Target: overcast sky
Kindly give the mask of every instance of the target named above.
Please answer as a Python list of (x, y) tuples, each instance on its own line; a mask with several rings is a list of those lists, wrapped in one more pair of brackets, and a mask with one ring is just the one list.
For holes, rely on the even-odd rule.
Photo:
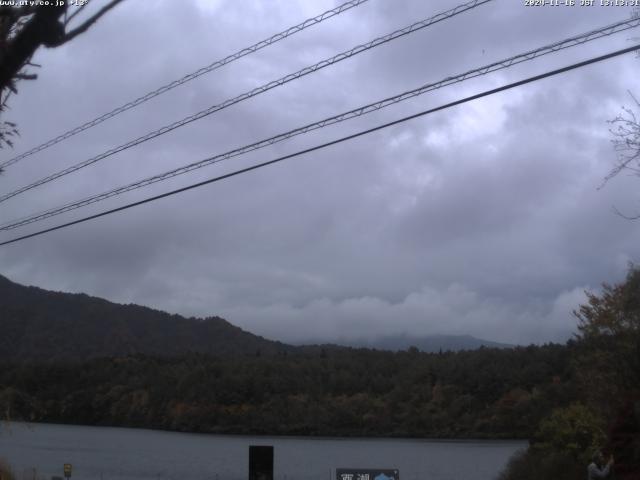
[[(288, 342), (363, 339), (386, 335), (469, 334), (496, 341), (524, 343), (566, 340), (576, 328), (571, 312), (584, 298), (584, 290), (623, 280), (629, 261), (640, 262), (640, 221), (626, 221), (612, 212), (613, 206), (628, 214), (640, 212), (640, 179), (622, 175), (598, 189), (615, 160), (607, 122), (632, 102), (628, 90), (640, 95), (638, 59), (631, 54), (436, 113), (362, 138), (118, 214), (0, 248), (0, 273), (17, 282), (59, 291), (82, 292), (123, 303), (136, 303), (189, 316), (220, 316), (251, 332)], [(416, 87), (623, 19), (631, 14), (629, 7), (526, 7), (523, 0), (498, 0), (256, 97), (0, 204), (1, 223), (130, 182)], [(175, 79), (338, 4), (331, 0), (216, 0), (150, 1), (128, 0), (104, 17), (92, 30), (60, 49), (39, 51), (33, 61), (41, 65), (38, 81), (22, 82), (4, 118), (18, 123), (22, 135), (14, 149), (0, 152), (2, 161)], [(8, 168), (0, 179), (0, 192), (10, 191), (174, 121), (359, 44), (458, 5), (453, 0), (371, 0), (354, 9), (176, 89), (88, 131)], [(631, 45), (636, 30), (541, 58), (516, 67), (429, 93), (411, 101), (62, 216), (1, 235), (4, 240), (282, 155), (538, 73)]]

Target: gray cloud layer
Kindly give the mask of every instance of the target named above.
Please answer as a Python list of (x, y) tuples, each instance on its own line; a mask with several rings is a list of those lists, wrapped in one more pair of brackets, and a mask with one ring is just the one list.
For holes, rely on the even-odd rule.
[[(468, 333), (500, 341), (527, 343), (566, 339), (576, 324), (570, 313), (583, 299), (583, 289), (622, 279), (628, 262), (639, 260), (640, 226), (612, 214), (611, 206), (638, 211), (638, 179), (620, 177), (597, 190), (614, 159), (606, 124), (629, 99), (626, 90), (635, 88), (639, 61), (631, 55), (454, 108), (342, 145), (104, 219), (0, 249), (0, 272), (17, 281), (57, 290), (82, 291), (116, 301), (139, 303), (187, 315), (220, 315), (253, 332), (286, 341), (363, 338), (387, 334)], [(597, 7), (525, 7), (523, 2), (497, 1), (268, 93), (0, 205), (4, 221), (239, 146), (245, 143), (624, 18), (629, 9)], [(43, 65), (38, 81), (23, 84), (8, 116), (19, 123), (22, 137), (15, 154), (130, 99), (336, 4), (332, 2), (247, 1), (139, 2), (129, 0), (88, 33), (62, 49), (40, 51), (35, 61)], [(0, 181), (5, 192), (177, 119), (396, 28), (454, 6), (453, 1), (373, 0), (361, 7), (187, 85), (8, 169)], [(69, 219), (183, 185), (305, 147), (561, 65), (630, 45), (630, 32), (445, 89), (375, 114), (340, 125), (95, 206), (64, 218)]]

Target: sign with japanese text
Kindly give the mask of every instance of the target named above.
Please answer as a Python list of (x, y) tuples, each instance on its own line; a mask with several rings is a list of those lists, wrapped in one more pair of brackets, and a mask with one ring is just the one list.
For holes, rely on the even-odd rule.
[(347, 468), (336, 469), (336, 480), (399, 480), (399, 470), (395, 469), (369, 469)]

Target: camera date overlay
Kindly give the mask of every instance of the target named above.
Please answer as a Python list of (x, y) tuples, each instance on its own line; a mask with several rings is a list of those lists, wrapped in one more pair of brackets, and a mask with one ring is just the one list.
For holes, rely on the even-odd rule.
[(89, 2), (89, 0), (0, 0), (0, 6), (6, 6), (23, 7), (27, 6), (31, 7), (46, 6), (75, 6), (79, 7), (83, 6)]
[(605, 7), (613, 6), (622, 7), (640, 7), (640, 0), (524, 0), (524, 6), (532, 7), (541, 6), (555, 6), (559, 7), (564, 6), (575, 7), (573, 6), (584, 7), (602, 6)]

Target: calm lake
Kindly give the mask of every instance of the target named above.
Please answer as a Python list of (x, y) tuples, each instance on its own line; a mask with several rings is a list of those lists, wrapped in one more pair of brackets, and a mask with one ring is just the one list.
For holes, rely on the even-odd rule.
[(0, 456), (11, 463), (18, 480), (33, 478), (35, 468), (37, 477), (50, 480), (51, 476), (63, 476), (63, 463), (73, 464), (72, 480), (124, 480), (141, 479), (212, 480), (246, 480), (248, 476), (248, 445), (274, 445), (274, 480), (334, 480), (336, 468), (367, 468), (398, 469), (400, 480), (493, 480), (514, 452), (526, 446), (524, 441), (436, 441), (400, 439), (357, 439), (229, 436), (164, 432), (138, 429), (13, 423), (2, 425), (0, 432)]

